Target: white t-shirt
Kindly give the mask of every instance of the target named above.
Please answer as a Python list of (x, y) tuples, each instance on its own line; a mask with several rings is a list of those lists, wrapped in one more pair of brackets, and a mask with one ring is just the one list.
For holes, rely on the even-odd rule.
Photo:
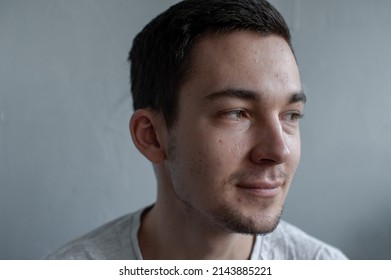
[[(108, 223), (81, 237), (61, 247), (46, 257), (48, 259), (70, 259), (89, 260), (93, 259), (104, 260), (143, 260), (142, 255), (138, 244), (138, 240), (137, 236), (140, 225), (141, 215), (145, 209), (140, 209), (139, 211), (126, 215)], [(305, 233), (296, 227), (284, 221), (280, 221), (279, 225), (273, 232), (266, 235), (258, 235), (254, 244), (251, 255), (251, 260), (269, 260), (302, 259), (306, 260), (317, 259), (346, 259), (346, 256), (339, 250)]]

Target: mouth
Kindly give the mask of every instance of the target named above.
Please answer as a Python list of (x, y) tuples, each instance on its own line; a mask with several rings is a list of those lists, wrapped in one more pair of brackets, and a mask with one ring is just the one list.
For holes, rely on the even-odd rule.
[(272, 198), (277, 196), (281, 191), (281, 189), (282, 183), (278, 182), (261, 181), (261, 182), (242, 183), (237, 185), (237, 186), (240, 190), (248, 193), (254, 196), (264, 198)]

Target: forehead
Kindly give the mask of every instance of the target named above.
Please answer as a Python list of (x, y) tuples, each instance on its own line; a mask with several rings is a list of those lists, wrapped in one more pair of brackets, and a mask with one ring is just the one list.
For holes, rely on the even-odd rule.
[(238, 31), (233, 33), (210, 35), (201, 38), (194, 48), (191, 61), (191, 68), (180, 90), (180, 99), (189, 95), (207, 95), (214, 91), (221, 91), (227, 89), (238, 88), (260, 93), (268, 92), (284, 94), (301, 91), (300, 77), (295, 58), (287, 42), (281, 37), (275, 35), (265, 36), (255, 32), (247, 31)]

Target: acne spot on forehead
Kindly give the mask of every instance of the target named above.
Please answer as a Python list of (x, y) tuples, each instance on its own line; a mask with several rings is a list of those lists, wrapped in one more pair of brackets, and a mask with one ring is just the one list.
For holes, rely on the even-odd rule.
[(279, 81), (283, 83), (287, 82), (289, 78), (288, 73), (284, 72), (274, 72), (273, 74), (275, 78)]

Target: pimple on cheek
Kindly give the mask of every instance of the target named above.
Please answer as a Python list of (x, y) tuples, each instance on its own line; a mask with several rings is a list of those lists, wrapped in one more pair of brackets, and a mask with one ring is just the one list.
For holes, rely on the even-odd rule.
[[(221, 166), (222, 165), (222, 161), (220, 157), (218, 155), (215, 160), (217, 166)], [(221, 146), (223, 144), (223, 140), (221, 138), (220, 140), (219, 138), (218, 142)]]
[(204, 172), (202, 167), (203, 165), (202, 157), (200, 152), (198, 152), (198, 158), (193, 160), (193, 162), (191, 166), (190, 167), (190, 172), (191, 174), (195, 174), (197, 176), (204, 176)]
[(218, 156), (218, 158), (216, 158), (216, 166), (220, 167), (222, 164), (221, 160)]

